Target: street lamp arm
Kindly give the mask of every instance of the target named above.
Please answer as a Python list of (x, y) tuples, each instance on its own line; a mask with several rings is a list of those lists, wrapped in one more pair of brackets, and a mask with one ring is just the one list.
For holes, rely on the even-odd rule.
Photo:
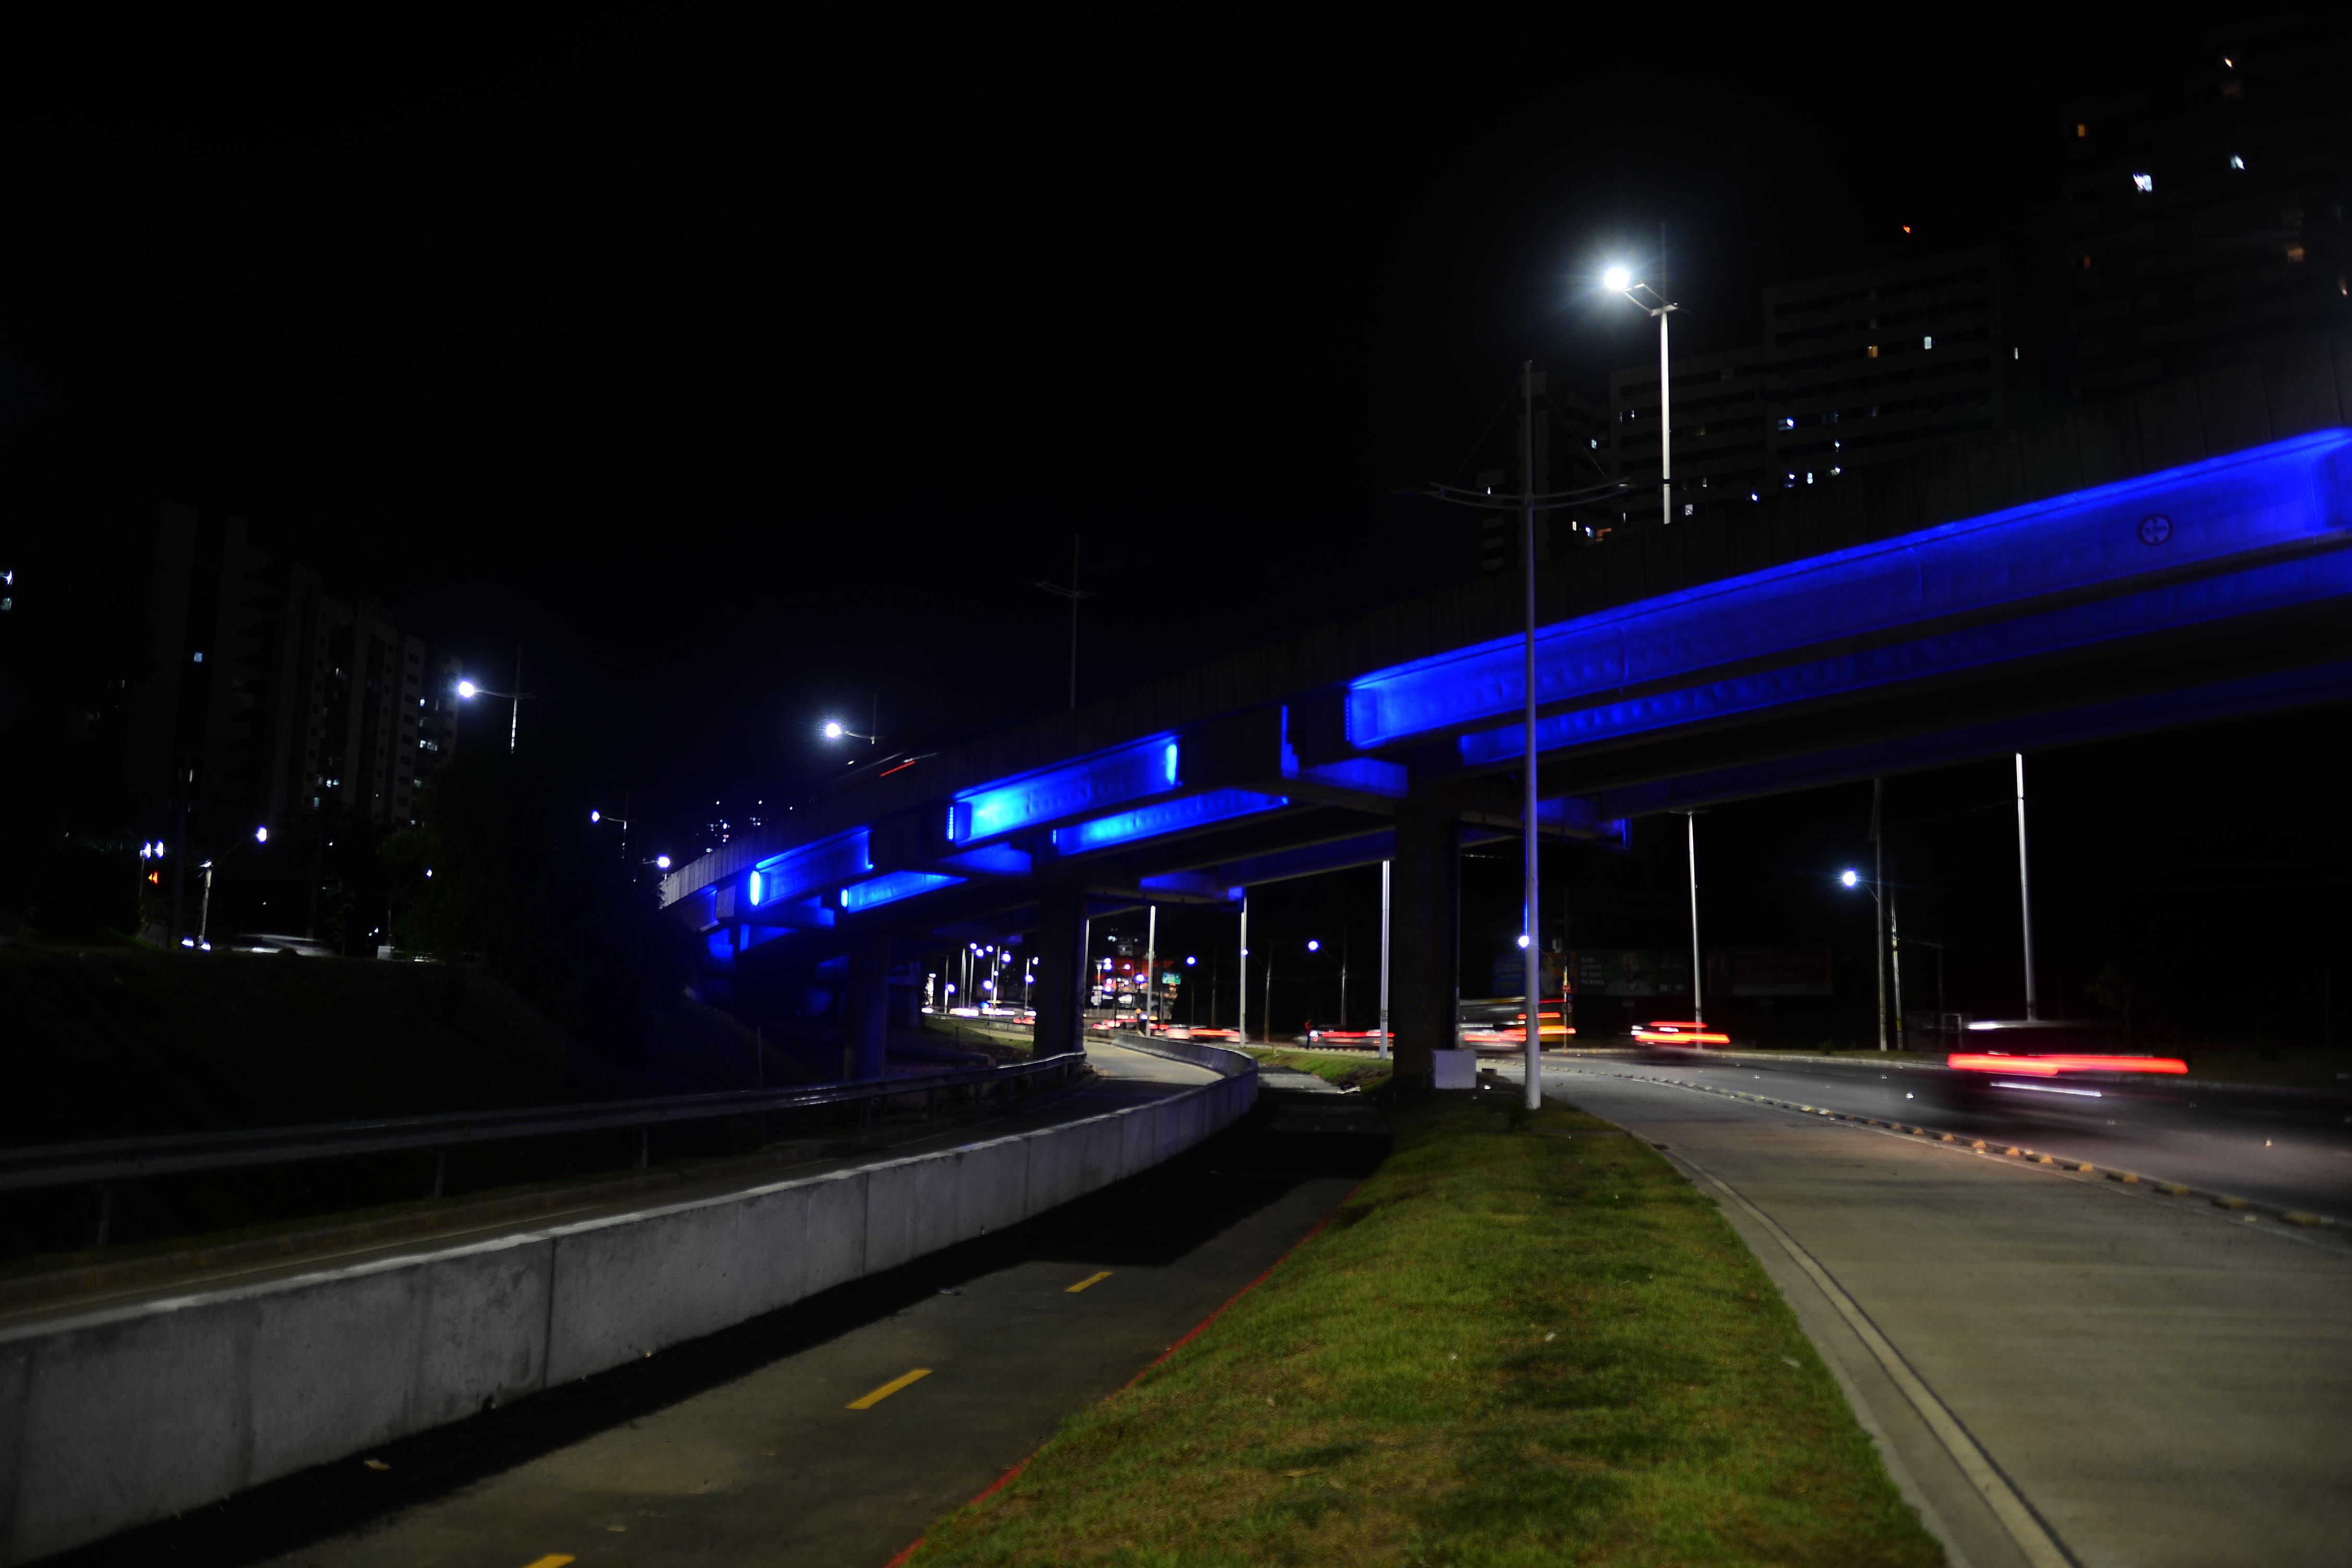
[(1066, 598), (1075, 600), (1096, 596), (1094, 592), (1040, 580), (1033, 581), (1032, 586)]

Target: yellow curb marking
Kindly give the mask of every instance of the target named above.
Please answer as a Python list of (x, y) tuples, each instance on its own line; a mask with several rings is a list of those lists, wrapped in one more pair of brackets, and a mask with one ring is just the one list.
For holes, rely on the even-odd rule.
[(2250, 1207), (2249, 1201), (2242, 1198), (2224, 1196), (2216, 1196), (2211, 1201), (2214, 1206), (2231, 1210), (2244, 1210)]
[(2078, 1173), (2092, 1173), (2096, 1169), (2093, 1164), (2085, 1163), (2078, 1163), (2075, 1167)]
[(577, 1560), (572, 1554), (550, 1553), (526, 1565), (526, 1568), (564, 1568)]
[(865, 1410), (872, 1407), (889, 1396), (930, 1373), (930, 1369), (918, 1368), (849, 1403), (846, 1408), (854, 1410)]
[(2139, 1180), (2137, 1174), (2124, 1172), (2110, 1171), (2106, 1173), (2108, 1180), (2128, 1184), (2137, 1184)]
[(1065, 1293), (1077, 1293), (1110, 1277), (1111, 1270), (1104, 1270), (1094, 1274), (1067, 1288)]
[(2297, 1211), (2286, 1211), (2280, 1215), (2284, 1222), (2299, 1226), (2315, 1226), (2328, 1225), (2329, 1221), (2325, 1217)]
[(2005, 1529), (2032, 1568), (2070, 1568), (2071, 1559), (1959, 1423), (1844, 1290), (1782, 1227), (1727, 1184), (1709, 1173), (1702, 1173), (1777, 1242), (1831, 1302), (1922, 1418)]

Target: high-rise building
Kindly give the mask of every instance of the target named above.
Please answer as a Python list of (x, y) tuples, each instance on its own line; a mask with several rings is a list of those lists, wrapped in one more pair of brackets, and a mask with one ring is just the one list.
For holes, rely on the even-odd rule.
[(2345, 85), (2352, 57), (2341, 19), (2326, 25), (2308, 16), (2216, 28), (2209, 45), (2168, 79), (2123, 96), (2076, 104), (2062, 131), (2070, 154), (2068, 263), (2074, 289), (2072, 388), (2078, 398), (2095, 399), (2244, 358), (2270, 340), (2352, 329), (2352, 246), (2345, 212), (2352, 195), (2352, 107)]
[(131, 681), (125, 732), (125, 773), (141, 815), (170, 842), (186, 833), (189, 849), (204, 854), (266, 829), (273, 836), (311, 816), (397, 829), (416, 823), (422, 780), (455, 756), (454, 658), (432, 658), (423, 639), (403, 632), (382, 607), (328, 595), (317, 573), (261, 548), (242, 518), (166, 502), (117, 507), (106, 518), (126, 561), (143, 561), (149, 656), (144, 677)]
[[(1759, 503), (1769, 492), (1832, 481), (1852, 468), (1907, 455), (1925, 447), (2001, 427), (2009, 421), (2025, 351), (2003, 302), (1999, 255), (1989, 248), (1910, 260), (1769, 288), (1763, 292), (1763, 338), (1755, 347), (1675, 358), (1672, 363), (1673, 479), (1677, 516)], [(1613, 507), (1621, 523), (1654, 521), (1660, 513), (1660, 382), (1653, 361), (1612, 374), (1607, 456), (1610, 471), (1635, 487)]]

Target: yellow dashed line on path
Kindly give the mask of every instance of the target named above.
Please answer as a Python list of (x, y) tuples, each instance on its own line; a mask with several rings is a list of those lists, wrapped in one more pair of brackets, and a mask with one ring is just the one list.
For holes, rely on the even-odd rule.
[(918, 1368), (849, 1403), (846, 1408), (854, 1410), (869, 1409), (878, 1403), (930, 1373), (931, 1369)]
[(1104, 1270), (1094, 1274), (1067, 1288), (1065, 1293), (1077, 1293), (1110, 1277), (1111, 1271)]

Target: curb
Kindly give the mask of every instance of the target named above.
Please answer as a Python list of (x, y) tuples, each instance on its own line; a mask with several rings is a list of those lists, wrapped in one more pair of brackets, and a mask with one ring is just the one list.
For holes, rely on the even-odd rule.
[[(2099, 1165), (2043, 1151), (1930, 1129), (1921, 1125), (1836, 1111), (1795, 1101), (1644, 1075), (1593, 1073), (1753, 1103), (1917, 1137), (1968, 1152), (2019, 1161), (2075, 1174), (2102, 1174), (2109, 1181), (2145, 1187), (2150, 1193), (2169, 1196), (2202, 1198), (2216, 1208), (2245, 1214), (2250, 1220), (2262, 1216), (2302, 1227), (2336, 1229), (2339, 1223), (2332, 1217)], [(1585, 1068), (1568, 1068), (1571, 1072), (1587, 1072)]]

